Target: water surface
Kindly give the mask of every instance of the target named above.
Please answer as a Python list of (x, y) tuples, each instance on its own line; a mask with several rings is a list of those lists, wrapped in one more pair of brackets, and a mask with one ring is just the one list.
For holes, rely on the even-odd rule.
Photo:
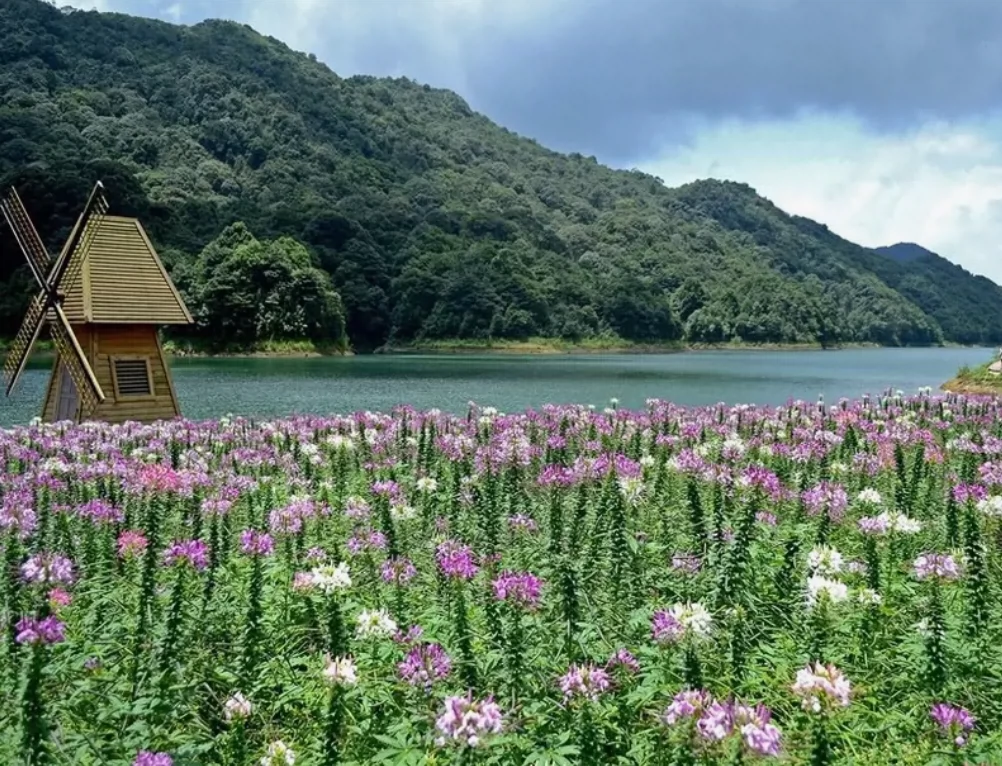
[[(196, 419), (213, 418), (229, 413), (257, 417), (389, 409), (399, 404), (461, 412), (470, 400), (511, 412), (548, 403), (578, 403), (605, 406), (611, 397), (619, 398), (622, 407), (640, 407), (651, 396), (689, 405), (704, 405), (719, 402), (777, 405), (794, 398), (813, 399), (822, 394), (831, 403), (841, 397), (853, 398), (893, 388), (912, 393), (923, 386), (937, 388), (964, 364), (977, 365), (991, 358), (991, 349), (951, 348), (947, 349), (854, 349), (827, 351), (708, 351), (653, 355), (477, 355), (365, 356), (342, 358), (186, 358), (172, 361), (176, 386), (185, 416)], [(0, 426), (26, 422), (38, 414), (50, 366), (40, 359), (27, 370), (12, 399), (0, 399)]]

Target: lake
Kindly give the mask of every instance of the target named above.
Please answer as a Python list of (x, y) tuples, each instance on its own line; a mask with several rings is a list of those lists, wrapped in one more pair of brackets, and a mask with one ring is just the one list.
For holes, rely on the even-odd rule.
[[(548, 403), (578, 403), (605, 406), (613, 396), (625, 407), (642, 407), (652, 396), (692, 406), (719, 402), (779, 405), (792, 398), (812, 400), (823, 394), (828, 402), (896, 388), (911, 394), (924, 385), (937, 389), (964, 364), (975, 365), (988, 361), (994, 351), (983, 348), (913, 349), (853, 349), (826, 351), (701, 351), (656, 355), (398, 355), (333, 358), (180, 358), (171, 362), (184, 415), (194, 419), (214, 418), (227, 414), (267, 417), (295, 414), (387, 410), (403, 402), (417, 407), (462, 411), (470, 400), (511, 412)], [(0, 397), (0, 427), (26, 422), (38, 414), (51, 362), (39, 357), (25, 373), (11, 400)]]

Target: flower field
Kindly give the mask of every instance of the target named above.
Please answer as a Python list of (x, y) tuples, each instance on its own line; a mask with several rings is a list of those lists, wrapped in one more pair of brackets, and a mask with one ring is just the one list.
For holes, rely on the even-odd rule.
[(866, 764), (1001, 763), (1002, 405), (996, 399), (923, 394), (823, 404), (796, 402), (782, 408), (717, 407), (686, 409), (655, 400), (639, 411), (562, 406), (511, 415), (472, 406), (465, 416), (411, 410), (254, 422), (239, 419), (135, 425), (37, 425), (0, 432), (0, 735), (0, 763), (135, 766), (399, 764)]

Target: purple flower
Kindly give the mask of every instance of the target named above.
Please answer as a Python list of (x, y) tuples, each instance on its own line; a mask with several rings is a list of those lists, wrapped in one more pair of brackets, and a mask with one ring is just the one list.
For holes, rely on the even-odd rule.
[(241, 549), (243, 553), (252, 556), (266, 556), (271, 554), (274, 549), (274, 541), (270, 534), (253, 529), (246, 529), (241, 534)]
[(452, 579), (468, 580), (473, 578), (480, 569), (474, 562), (474, 557), (470, 547), (457, 541), (449, 539), (439, 544), (436, 550), (436, 559), (439, 566), (445, 576)]
[(483, 700), (474, 700), (470, 692), (465, 697), (451, 696), (445, 700), (443, 713), (436, 721), (436, 727), (441, 734), (436, 740), (437, 746), (443, 746), (450, 741), (458, 743), (462, 746), (477, 747), (485, 743), (490, 735), (500, 733), (503, 725), (501, 709), (490, 696)]
[(166, 753), (145, 750), (139, 752), (133, 762), (131, 766), (173, 766), (172, 758)]
[(652, 638), (657, 643), (676, 643), (685, 635), (685, 627), (682, 622), (675, 617), (670, 611), (664, 610), (659, 610), (654, 613), (652, 620)]
[(451, 660), (440, 645), (436, 643), (414, 646), (397, 666), (402, 679), (412, 686), (421, 686), (430, 691), (434, 682), (443, 679), (450, 673), (452, 666)]
[(117, 508), (107, 501), (100, 499), (95, 499), (87, 502), (77, 508), (76, 512), (78, 516), (90, 519), (94, 524), (120, 522), (124, 520), (124, 514), (121, 509)]
[(689, 574), (694, 574), (698, 573), (702, 565), (701, 558), (695, 554), (684, 552), (676, 552), (672, 558), (672, 568), (676, 571)]
[(197, 570), (203, 570), (208, 564), (208, 547), (204, 541), (198, 539), (175, 541), (164, 553), (164, 563), (170, 566), (179, 563), (187, 563)]
[(565, 701), (584, 699), (597, 702), (600, 696), (611, 687), (612, 680), (606, 669), (590, 665), (579, 666), (573, 663), (569, 668), (567, 673), (559, 679), (559, 685), (564, 695)]
[(966, 745), (968, 733), (974, 728), (977, 719), (965, 708), (943, 703), (937, 703), (931, 706), (930, 714), (934, 721), (940, 729), (942, 734), (949, 737), (958, 748)]
[(492, 583), (493, 591), (496, 599), (508, 602), (526, 609), (534, 609), (539, 605), (542, 583), (540, 579), (531, 573), (504, 571)]
[(523, 513), (519, 513), (508, 518), (508, 523), (511, 528), (516, 531), (530, 533), (537, 531), (537, 525), (534, 519)]
[(406, 584), (416, 576), (417, 570), (411, 561), (405, 558), (397, 557), (383, 562), (381, 566), (381, 575), (384, 582), (402, 585)]
[(960, 576), (960, 570), (954, 558), (947, 554), (925, 553), (916, 558), (913, 565), (916, 578), (923, 580), (931, 578), (937, 578), (945, 580), (957, 580)]
[(662, 720), (669, 726), (675, 725), (680, 720), (697, 717), (702, 714), (703, 710), (711, 704), (712, 698), (706, 690), (685, 690), (676, 694), (672, 702), (662, 715)]
[(65, 639), (65, 625), (56, 617), (51, 615), (40, 620), (35, 618), (25, 617), (18, 621), (15, 627), (16, 631), (15, 641), (23, 645), (62, 643)]
[(633, 654), (623, 647), (614, 652), (606, 664), (606, 668), (611, 671), (621, 668), (631, 674), (635, 674), (640, 672), (640, 667), (639, 663)]
[(31, 557), (21, 566), (21, 575), (23, 580), (28, 583), (45, 584), (71, 584), (74, 580), (73, 564), (68, 558), (56, 553), (41, 552)]

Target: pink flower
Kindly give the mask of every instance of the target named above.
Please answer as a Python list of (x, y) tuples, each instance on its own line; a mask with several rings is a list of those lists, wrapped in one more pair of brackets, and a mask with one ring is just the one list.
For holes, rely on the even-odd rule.
[(54, 588), (49, 591), (48, 598), (50, 604), (53, 609), (57, 609), (60, 607), (68, 606), (72, 601), (72, 596), (64, 590), (59, 588)]
[(141, 531), (133, 530), (126, 530), (120, 533), (117, 543), (118, 551), (118, 555), (123, 558), (127, 558), (141, 555), (145, 551), (148, 544), (147, 538)]
[(173, 766), (172, 758), (166, 753), (149, 751), (145, 750), (139, 752), (133, 762), (131, 766)]

